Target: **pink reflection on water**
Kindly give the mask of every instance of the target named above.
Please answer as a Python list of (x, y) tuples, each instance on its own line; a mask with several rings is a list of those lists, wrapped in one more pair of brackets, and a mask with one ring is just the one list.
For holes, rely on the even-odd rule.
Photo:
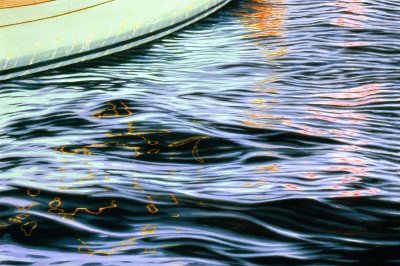
[(359, 47), (368, 46), (369, 44), (370, 43), (363, 41), (365, 42), (359, 41), (356, 41), (352, 42), (345, 42), (336, 44), (339, 46), (348, 47)]
[(348, 18), (336, 18), (331, 21), (332, 24), (337, 26), (351, 28), (355, 29), (359, 29), (363, 27), (361, 23), (356, 20)]

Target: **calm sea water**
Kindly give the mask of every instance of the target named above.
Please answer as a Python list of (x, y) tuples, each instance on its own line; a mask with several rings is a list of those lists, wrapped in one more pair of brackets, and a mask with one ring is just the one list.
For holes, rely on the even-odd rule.
[(353, 265), (400, 265), (400, 169), (399, 165), (400, 101), (400, 5), (396, 0), (333, 0), (311, 1), (276, 0), (237, 0), (210, 17), (170, 36), (139, 48), (100, 59), (1, 83), (0, 100), (0, 261), (5, 265)]

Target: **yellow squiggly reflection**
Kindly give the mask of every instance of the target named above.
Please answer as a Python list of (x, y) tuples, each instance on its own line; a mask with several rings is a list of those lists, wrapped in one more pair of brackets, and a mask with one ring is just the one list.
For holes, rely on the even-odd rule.
[(38, 197), (36, 196), (40, 195), (41, 191), (36, 189), (31, 189), (31, 188), (27, 190), (27, 194), (32, 197)]
[(24, 223), (20, 228), (24, 234), (24, 235), (28, 237), (31, 236), (33, 231), (38, 227), (38, 223), (36, 221), (32, 221), (30, 222)]
[[(146, 209), (147, 209), (149, 213), (154, 214), (158, 213), (158, 209), (156, 205), (155, 206), (154, 201), (150, 195), (146, 195), (146, 197), (148, 200), (150, 204), (146, 205)], [(146, 191), (142, 188), (140, 183), (138, 181), (134, 181), (133, 184), (134, 184), (133, 188), (139, 190), (143, 193), (146, 193)], [(136, 176), (135, 179), (137, 180)]]
[(156, 254), (157, 252), (158, 251), (154, 248), (145, 248), (143, 252), (143, 254)]
[(77, 240), (81, 242), (81, 244), (77, 249), (79, 253), (91, 256), (94, 255), (108, 255), (108, 256), (119, 253), (133, 245), (136, 241), (136, 238), (132, 237), (117, 244), (113, 246), (108, 250), (94, 250), (89, 247), (86, 242), (80, 239)]
[(196, 161), (202, 164), (204, 163), (204, 160), (200, 157), (199, 153), (199, 149), (198, 146), (201, 140), (209, 139), (209, 137), (207, 136), (195, 136), (186, 139), (174, 142), (168, 145), (170, 147), (177, 147), (185, 145), (192, 142), (195, 142), (195, 146), (194, 144), (192, 151), (192, 154)]
[(124, 102), (120, 101), (119, 103), (123, 108), (125, 112), (125, 114), (120, 114), (120, 113), (117, 109), (117, 105), (111, 102), (109, 102), (106, 104), (112, 107), (98, 112), (93, 115), (94, 118), (102, 119), (103, 118), (113, 118), (128, 117), (132, 115), (133, 113)]
[[(204, 159), (200, 155), (200, 142), (210, 138), (207, 136), (196, 136), (183, 139), (164, 145), (160, 144), (160, 141), (152, 139), (151, 134), (169, 134), (173, 132), (167, 129), (151, 130), (141, 132), (137, 131), (136, 126), (130, 121), (127, 125), (127, 130), (124, 132), (104, 134), (108, 138), (116, 138), (116, 140), (87, 144), (79, 147), (63, 146), (56, 147), (54, 150), (64, 155), (79, 155), (90, 156), (94, 154), (97, 149), (111, 147), (121, 147), (135, 151), (134, 158), (138, 157), (143, 154), (152, 154), (156, 155), (168, 148), (172, 150), (178, 147), (186, 145), (193, 145), (192, 152), (193, 158), (200, 163), (204, 163)], [(118, 207), (114, 199), (110, 205), (93, 210), (83, 207), (78, 207), (72, 210), (66, 210), (60, 197), (54, 197), (48, 204), (48, 213), (58, 215), (64, 219), (73, 221), (78, 214), (101, 215), (105, 210)], [(81, 244), (78, 248), (78, 252), (82, 254), (93, 255), (112, 255), (124, 250), (135, 242), (135, 238), (131, 238), (105, 250), (95, 250), (89, 247), (83, 240), (79, 239)], [(110, 108), (97, 112), (92, 116), (97, 119), (112, 118), (130, 117), (133, 113), (124, 102), (112, 103), (108, 103)], [(141, 191), (146, 201), (144, 206), (147, 212), (152, 215), (158, 215), (159, 211), (158, 204), (152, 196), (143, 189), (136, 177), (132, 184), (134, 189)], [(86, 160), (87, 174), (76, 181), (81, 182), (94, 181), (97, 175), (96, 171), (92, 170), (90, 162)], [(142, 151), (143, 145), (133, 145), (124, 141), (132, 139), (131, 137), (136, 137), (143, 140), (149, 149)], [(143, 227), (141, 230), (141, 235), (148, 235), (155, 234), (157, 229), (155, 226), (150, 224)], [(181, 204), (173, 192), (169, 194), (175, 206)], [(37, 228), (37, 224), (32, 223), (26, 225), (24, 228), (27, 234), (29, 234), (29, 226)], [(154, 254), (155, 249), (147, 247), (142, 253)], [(174, 213), (169, 215), (172, 219), (178, 219), (182, 216), (178, 213)], [(60, 174), (67, 174), (68, 172), (65, 167), (57, 169)], [(110, 181), (110, 174), (106, 172), (104, 178), (105, 181)], [(180, 228), (176, 227), (176, 231), (180, 234)]]
[(150, 224), (148, 224), (141, 228), (141, 235), (153, 235), (155, 234), (157, 229), (154, 225)]
[(34, 203), (30, 204), (26, 206), (16, 206), (17, 210), (23, 211), (21, 210), (28, 210), (35, 206), (40, 205), (37, 203)]
[(170, 144), (169, 143), (169, 147), (175, 147), (182, 146), (186, 144), (190, 143), (194, 141), (205, 139), (206, 139), (210, 138), (206, 136), (194, 136), (196, 137), (191, 137), (186, 139), (174, 142)]
[(69, 216), (75, 216), (78, 212), (82, 212), (93, 215), (100, 215), (104, 210), (108, 209), (117, 208), (116, 200), (112, 200), (111, 204), (109, 206), (101, 207), (96, 211), (89, 210), (88, 208), (80, 207), (76, 208), (73, 212), (69, 213), (66, 213), (65, 210), (59, 207), (62, 205), (61, 199), (59, 197), (55, 197), (52, 201), (50, 201), (48, 205), (49, 207), (48, 212), (52, 214), (62, 214), (64, 217)]
[(180, 202), (179, 201), (173, 192), (171, 192), (170, 195), (175, 205), (179, 205)]
[[(61, 146), (54, 148), (54, 150), (60, 152), (64, 155), (84, 155), (88, 156), (93, 154), (92, 149), (95, 148), (101, 148), (113, 146), (116, 147), (123, 147), (135, 151), (134, 158), (138, 157), (143, 154), (140, 151), (141, 147), (118, 141), (109, 141), (111, 142), (96, 143), (85, 145), (81, 147), (77, 148), (69, 148), (68, 151), (66, 146)], [(133, 122), (128, 122), (128, 129), (126, 133), (109, 133), (105, 134), (106, 137), (111, 138), (133, 137), (138, 137), (144, 140), (147, 144), (151, 146), (155, 146), (159, 145), (159, 141), (151, 140), (145, 135), (151, 133), (166, 133), (164, 134), (172, 133), (172, 131), (165, 129), (149, 131), (150, 132), (135, 132), (135, 128), (132, 123)], [(200, 141), (206, 139), (210, 138), (207, 136), (195, 136), (183, 140), (177, 141), (173, 143), (168, 145), (169, 148), (173, 148), (181, 146), (195, 141), (192, 151), (193, 158), (200, 163), (204, 163), (204, 161), (199, 154), (199, 145)], [(153, 148), (148, 151), (147, 154), (159, 154), (161, 151), (161, 149)], [(115, 114), (109, 116), (107, 117), (120, 117), (120, 114), (113, 113)], [(116, 111), (113, 104), (113, 108), (101, 112), (103, 112), (112, 110), (113, 112)], [(104, 118), (104, 115), (94, 115), (99, 118)], [(124, 105), (124, 107), (129, 108), (122, 102), (120, 103)]]

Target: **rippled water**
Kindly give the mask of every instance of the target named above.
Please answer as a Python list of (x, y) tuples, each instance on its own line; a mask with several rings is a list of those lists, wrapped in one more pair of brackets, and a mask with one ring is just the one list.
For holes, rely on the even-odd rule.
[(203, 21), (163, 39), (137, 49), (81, 64), (1, 83), (0, 122), (0, 208), (0, 261), (6, 265), (280, 265), (393, 265), (400, 264), (399, 108), (400, 66), (400, 8), (396, 0), (345, 0), (305, 1), (279, 0), (244, 0), (234, 2)]

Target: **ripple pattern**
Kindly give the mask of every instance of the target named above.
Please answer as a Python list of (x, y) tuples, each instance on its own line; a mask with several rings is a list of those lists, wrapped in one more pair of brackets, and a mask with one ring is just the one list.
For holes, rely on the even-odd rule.
[(400, 49), (399, 6), (395, 0), (344, 0), (302, 1), (284, 0), (235, 0), (219, 12), (198, 23), (165, 38), (129, 51), (59, 69), (0, 83), (0, 262), (5, 265), (380, 265), (400, 265), (400, 162), (399, 158), (400, 110)]

